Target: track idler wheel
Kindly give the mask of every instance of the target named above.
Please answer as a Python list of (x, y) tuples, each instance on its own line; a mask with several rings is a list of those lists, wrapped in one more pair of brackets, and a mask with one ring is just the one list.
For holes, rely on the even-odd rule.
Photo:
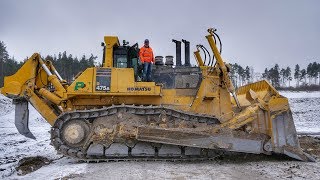
[(72, 147), (76, 147), (80, 146), (84, 143), (86, 138), (88, 137), (89, 127), (86, 123), (86, 122), (78, 120), (74, 120), (69, 122), (64, 126), (64, 127), (62, 131), (62, 137), (66, 144), (67, 144)]

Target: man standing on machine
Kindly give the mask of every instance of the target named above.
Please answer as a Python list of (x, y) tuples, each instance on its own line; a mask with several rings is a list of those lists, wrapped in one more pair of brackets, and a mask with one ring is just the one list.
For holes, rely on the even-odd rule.
[(143, 81), (151, 82), (151, 77), (152, 65), (154, 62), (154, 57), (152, 48), (149, 45), (149, 41), (147, 38), (144, 42), (144, 46), (140, 48), (139, 55), (140, 60), (143, 66)]

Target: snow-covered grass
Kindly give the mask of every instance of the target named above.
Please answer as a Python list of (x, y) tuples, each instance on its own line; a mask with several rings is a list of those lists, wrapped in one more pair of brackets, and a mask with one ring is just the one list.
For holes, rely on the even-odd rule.
[(284, 91), (280, 91), (280, 94), (290, 99), (308, 98), (320, 98), (320, 91), (306, 92), (305, 91), (301, 92)]
[(288, 98), (289, 100), (290, 107), (292, 111), (293, 117), (296, 127), (298, 133), (320, 133), (320, 124), (319, 126), (320, 120), (320, 93), (319, 91), (313, 92), (294, 92), (282, 91), (284, 92), (280, 92), (280, 94)]

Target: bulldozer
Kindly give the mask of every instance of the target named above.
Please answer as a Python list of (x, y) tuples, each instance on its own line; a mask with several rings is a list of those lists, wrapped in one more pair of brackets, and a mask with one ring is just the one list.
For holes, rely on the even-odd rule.
[[(185, 65), (181, 64), (181, 41), (173, 40), (176, 44), (177, 61), (175, 66), (169, 61), (164, 64), (161, 59), (156, 61), (152, 75), (153, 82), (143, 82), (138, 80), (139, 68), (138, 45), (129, 46), (127, 42), (120, 45), (118, 36), (105, 36), (103, 46), (103, 59), (101, 67), (91, 67), (78, 74), (72, 83), (66, 82), (57, 71), (51, 61), (43, 59), (39, 53), (34, 53), (15, 74), (4, 78), (4, 85), (1, 89), (1, 93), (5, 96), (12, 99), (15, 106), (15, 125), (19, 133), (29, 138), (36, 138), (30, 131), (28, 126), (29, 118), (28, 104), (31, 104), (51, 126), (51, 143), (57, 151), (63, 155), (88, 162), (110, 161), (163, 160), (201, 160), (214, 158), (218, 152), (228, 152), (272, 155), (277, 154), (282, 154), (301, 161), (314, 161), (313, 157), (302, 151), (287, 98), (283, 97), (270, 83), (264, 80), (235, 88), (229, 74), (230, 67), (221, 57), (221, 41), (216, 29), (210, 28), (206, 37), (213, 55), (208, 61), (204, 60), (202, 52), (204, 45), (197, 45), (194, 54), (198, 66), (191, 67), (190, 60), (189, 41), (182, 40), (186, 48), (186, 54)], [(205, 49), (208, 55), (209, 51)]]

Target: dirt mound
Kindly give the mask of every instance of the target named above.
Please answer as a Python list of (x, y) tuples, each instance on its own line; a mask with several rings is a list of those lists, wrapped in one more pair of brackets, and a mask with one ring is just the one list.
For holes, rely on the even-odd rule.
[(20, 160), (17, 167), (16, 166), (17, 174), (20, 175), (25, 175), (32, 172), (37, 170), (43, 166), (46, 165), (50, 164), (52, 160), (50, 160), (44, 157), (38, 156), (34, 157), (27, 157)]
[(320, 138), (318, 137), (306, 136), (303, 136), (299, 137), (300, 144), (302, 149), (306, 152), (313, 155), (317, 156), (319, 159), (320, 155)]

